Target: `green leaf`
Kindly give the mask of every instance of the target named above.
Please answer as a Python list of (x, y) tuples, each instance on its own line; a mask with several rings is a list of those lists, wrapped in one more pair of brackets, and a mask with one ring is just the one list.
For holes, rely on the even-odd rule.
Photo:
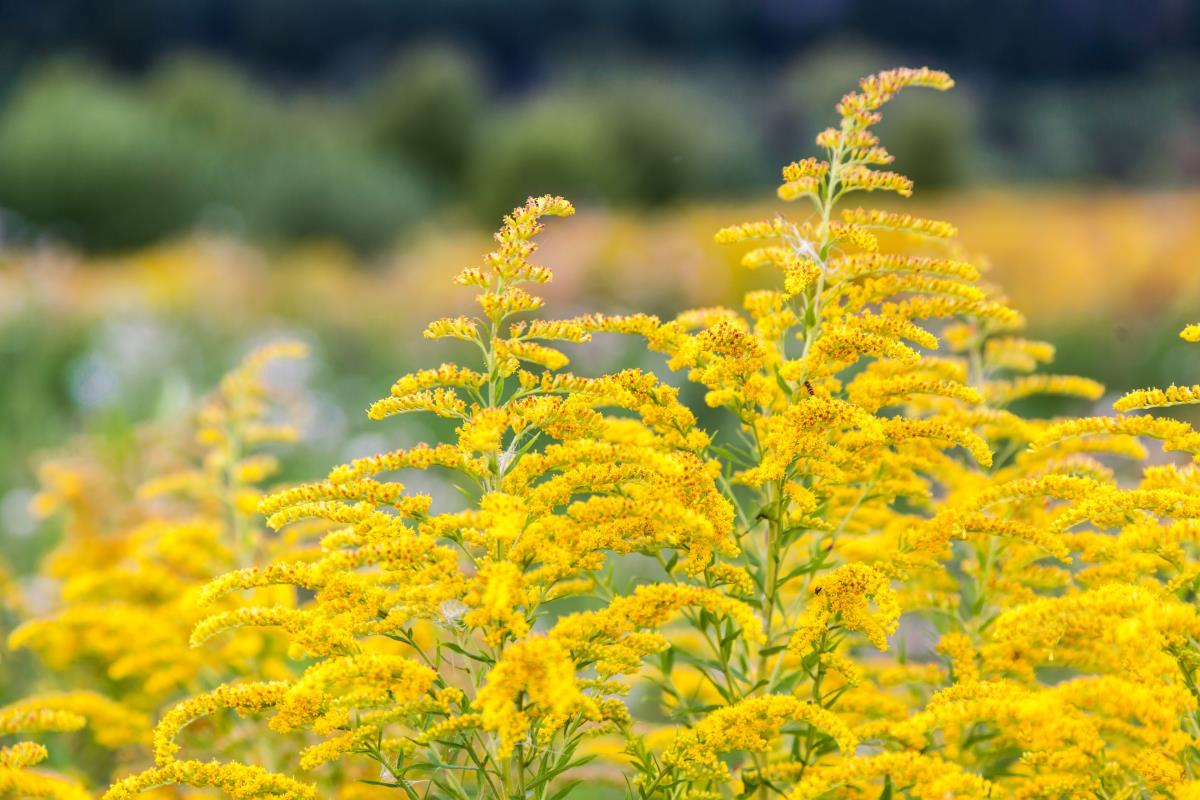
[(582, 779), (574, 779), (566, 784), (553, 795), (551, 796), (549, 800), (561, 800), (567, 797), (573, 789), (582, 783)]
[(490, 664), (494, 663), (495, 660), (485, 654), (476, 654), (469, 651), (454, 643), (445, 643), (444, 646), (454, 652), (481, 663)]

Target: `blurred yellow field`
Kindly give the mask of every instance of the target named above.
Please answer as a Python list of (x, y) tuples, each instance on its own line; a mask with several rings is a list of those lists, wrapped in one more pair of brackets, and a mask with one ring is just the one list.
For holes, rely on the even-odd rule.
[[(0, 269), (0, 312), (9, 314), (31, 307), (56, 315), (92, 318), (135, 311), (198, 315), (245, 331), (269, 318), (320, 327), (329, 324), (407, 335), (420, 326), (421, 316), (406, 318), (406, 311), (445, 312), (454, 302), (454, 294), (437, 278), (472, 262), (488, 235), (473, 228), (418, 232), (387, 255), (365, 264), (336, 244), (310, 244), (268, 254), (224, 239), (188, 238), (120, 257), (86, 262), (62, 252), (9, 253)], [(1174, 315), (1200, 298), (1200, 191), (1127, 192), (998, 189), (917, 199), (904, 206), (910, 214), (957, 220), (962, 240), (972, 255), (991, 267), (988, 279), (999, 285), (1038, 330), (1141, 316)], [(767, 218), (781, 209), (776, 205), (696, 206), (647, 215), (583, 209), (571, 224), (546, 233), (543, 258), (560, 266), (548, 294), (558, 300), (614, 309), (734, 303), (756, 276), (733, 268), (736, 256), (712, 242), (713, 232), (728, 218)]]

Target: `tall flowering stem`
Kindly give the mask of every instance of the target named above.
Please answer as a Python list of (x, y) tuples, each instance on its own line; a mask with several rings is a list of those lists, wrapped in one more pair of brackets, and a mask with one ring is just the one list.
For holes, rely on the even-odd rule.
[[(149, 744), (155, 763), (116, 782), (106, 798), (120, 800), (168, 784), (215, 788), (234, 798), (317, 798), (332, 784), (348, 799), (364, 787), (407, 798), (570, 798), (582, 780), (620, 776), (626, 797), (641, 800), (908, 798), (1200, 798), (1200, 500), (1200, 434), (1186, 421), (1155, 413), (1200, 401), (1196, 385), (1139, 389), (1116, 400), (1117, 415), (1045, 419), (1024, 412), (1027, 399), (1050, 394), (1095, 404), (1104, 388), (1084, 378), (1043, 372), (1054, 348), (1021, 335), (1022, 322), (945, 222), (845, 203), (860, 192), (912, 193), (873, 131), (885, 106), (907, 87), (951, 88), (947, 74), (921, 67), (871, 75), (838, 104), (839, 123), (816, 137), (823, 154), (785, 167), (779, 198), (813, 205), (801, 219), (781, 215), (720, 230), (716, 241), (743, 247), (742, 266), (775, 271), (774, 287), (747, 293), (742, 308), (701, 308), (664, 320), (645, 314), (544, 319), (534, 289), (552, 276), (532, 260), (544, 219), (574, 212), (562, 197), (533, 197), (503, 220), (493, 251), (454, 279), (475, 292), (479, 313), (433, 321), (424, 336), (457, 344), (471, 359), (405, 374), (367, 414), (377, 420), (418, 412), (450, 422), (452, 436), (335, 466), (323, 480), (270, 493), (258, 505), (270, 528), (313, 545), (292, 551), (254, 546), (256, 564), (217, 576), (189, 596), (210, 612), (190, 632), (196, 649), (241, 641), (249, 629), (275, 629), (296, 665), (201, 687), (163, 712)], [(601, 334), (638, 335), (697, 385), (725, 420), (714, 435), (701, 429), (673, 386), (634, 368), (587, 378), (567, 371), (569, 350)], [(215, 742), (229, 713), (266, 720), (264, 738), (306, 742), (288, 771), (287, 748), (222, 748)], [(85, 697), (72, 706), (0, 709), (0, 731), (82, 724)], [(56, 792), (27, 773), (44, 753), (28, 741), (0, 751), (0, 785)], [(214, 465), (227, 491), (244, 467), (241, 446), (218, 435)], [(401, 481), (425, 470), (460, 489), (459, 503), (411, 492)], [(233, 751), (235, 760), (205, 761), (194, 750)]]
[[(629, 714), (620, 698), (628, 688), (612, 676), (637, 671), (641, 658), (667, 646), (654, 629), (692, 610), (754, 634), (757, 622), (748, 606), (703, 586), (666, 586), (617, 597), (608, 589), (610, 557), (669, 554), (687, 575), (704, 575), (719, 554), (735, 556), (731, 508), (714, 483), (718, 467), (701, 456), (710, 442), (672, 388), (635, 369), (588, 379), (562, 371), (569, 359), (553, 342), (584, 343), (591, 337), (588, 321), (515, 320), (544, 304), (525, 287), (550, 281), (551, 271), (530, 261), (543, 218), (574, 213), (566, 199), (544, 195), (513, 211), (496, 235), (497, 248), (453, 280), (474, 290), (481, 314), (436, 320), (425, 329), (425, 338), (460, 340), (479, 352), (477, 368), (449, 363), (403, 376), (367, 412), (373, 420), (422, 411), (455, 423), (454, 439), (364, 458), (334, 468), (324, 481), (279, 491), (260, 504), (272, 528), (323, 524), (320, 550), (308, 558), (235, 571), (208, 583), (199, 600), (212, 604), (242, 590), (294, 586), (288, 602), (218, 611), (195, 627), (191, 641), (198, 646), (243, 627), (279, 626), (310, 665), (297, 680), (231, 684), (186, 701), (164, 716), (156, 732), (158, 768), (128, 778), (109, 793), (114, 799), (165, 783), (212, 785), (218, 778), (244, 792), (259, 764), (232, 764), (226, 776), (177, 759), (178, 739), (195, 719), (229, 710), (273, 714), (269, 724), (276, 732), (309, 731), (323, 738), (301, 754), (300, 766), (309, 771), (350, 756), (376, 762), (378, 773), (369, 780), (414, 796), (540, 798), (561, 795), (563, 776), (592, 758), (579, 750), (585, 741), (629, 726)], [(435, 510), (429, 495), (411, 494), (388, 474), (435, 469), (449, 476), (467, 498), (466, 506)], [(611, 605), (598, 611), (564, 613), (571, 597), (608, 595)], [(277, 775), (271, 790), (303, 797), (310, 787), (293, 788)]]
[[(712, 792), (764, 797), (779, 795), (836, 754), (854, 750), (832, 720), (797, 714), (770, 735), (754, 734), (753, 715), (735, 730), (713, 729), (701, 710), (714, 703), (732, 711), (804, 697), (810, 708), (860, 714), (868, 677), (857, 661), (863, 646), (886, 651), (906, 605), (941, 601), (942, 561), (952, 538), (971, 535), (974, 558), (962, 562), (970, 603), (954, 612), (955, 626), (981, 635), (1002, 605), (994, 590), (994, 570), (1009, 548), (1068, 558), (1064, 543), (1018, 521), (995, 522), (950, 508), (931, 516), (939, 496), (970, 496), (1002, 472), (1039, 424), (1016, 425), (1005, 405), (1039, 393), (1098, 398), (1100, 385), (1072, 376), (1025, 375), (1052, 357), (1052, 347), (1014, 337), (1024, 320), (981, 280), (981, 271), (957, 244), (954, 225), (887, 210), (841, 207), (851, 194), (881, 191), (910, 196), (912, 181), (884, 167), (893, 161), (873, 131), (886, 104), (908, 86), (948, 90), (954, 82), (944, 73), (925, 68), (891, 70), (865, 79), (837, 105), (841, 123), (816, 137), (825, 157), (800, 159), (784, 168), (779, 198), (812, 203), (813, 214), (796, 222), (784, 216), (722, 229), (715, 239), (724, 244), (756, 243), (740, 260), (746, 269), (773, 268), (783, 278), (779, 288), (750, 292), (743, 309), (708, 308), (685, 312), (669, 322), (643, 316), (601, 319), (594, 329), (639, 334), (707, 390), (707, 404), (726, 409), (737, 423), (710, 448), (724, 465), (721, 484), (738, 511), (741, 554), (724, 568), (747, 578), (725, 591), (757, 607), (764, 636), (722, 641), (709, 659), (675, 646), (711, 688), (696, 692), (704, 701), (681, 702), (677, 660), (660, 661), (666, 713), (697, 732), (685, 760), (669, 751), (659, 758), (639, 741), (629, 746), (640, 768), (639, 797), (705, 796)], [(933, 776), (946, 774), (935, 762), (919, 762)], [(944, 338), (951, 354), (933, 356)], [(689, 617), (704, 634), (706, 620)], [(860, 733), (879, 736), (869, 724)]]

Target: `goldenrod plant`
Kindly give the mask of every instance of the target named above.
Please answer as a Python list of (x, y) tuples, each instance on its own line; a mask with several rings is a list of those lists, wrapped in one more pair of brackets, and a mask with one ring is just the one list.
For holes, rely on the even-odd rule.
[[(187, 623), (192, 650), (164, 649), (165, 660), (95, 645), (89, 628), (37, 622), (14, 637), (32, 645), (54, 632), (54, 652), (102, 651), (110, 665), (132, 659), (146, 685), (172, 687), (141, 707), (162, 709), (150, 743), (154, 765), (130, 765), (104, 797), (217, 790), (232, 798), (587, 799), (598, 784), (634, 800), (933, 798), (1200, 798), (1200, 551), (1200, 431), (1157, 410), (1200, 402), (1198, 385), (1133, 391), (1116, 400), (1114, 415), (1043, 418), (1028, 412), (1043, 394), (1097, 413), (1105, 389), (1091, 379), (1045, 372), (1055, 348), (1022, 334), (1024, 323), (947, 222), (856, 205), (865, 192), (912, 193), (873, 130), (902, 89), (951, 89), (949, 75), (923, 67), (868, 76), (838, 104), (839, 122), (816, 137), (822, 154), (785, 166), (778, 196), (805, 211), (720, 229), (716, 241), (739, 248), (744, 268), (771, 271), (775, 285), (748, 293), (741, 309), (702, 307), (666, 320), (644, 314), (543, 319), (537, 289), (552, 273), (533, 260), (544, 218), (574, 213), (562, 197), (534, 197), (503, 220), (493, 251), (453, 280), (476, 295), (476, 313), (432, 321), (424, 335), (468, 357), (402, 376), (367, 413), (374, 421), (424, 413), (431, 441), (334, 466), (323, 480), (262, 495), (251, 489), (267, 468), (222, 434), (239, 411), (212, 414), (207, 479), (166, 477), (151, 487), (219, 486), (227, 511), (223, 555), (194, 576), (187, 606), (137, 605), (150, 630)], [(674, 384), (638, 368), (585, 377), (568, 371), (569, 355), (601, 335), (639, 336), (664, 369), (701, 388), (713, 429), (705, 430)], [(42, 751), (21, 743), (0, 752), (0, 791), (13, 795)], [(460, 491), (451, 498), (406, 489), (434, 485), (434, 474)], [(123, 580), (136, 590), (161, 563), (150, 559)], [(279, 539), (268, 538), (248, 511), (253, 501)], [(98, 736), (117, 723), (96, 718)], [(1200, 324), (1181, 335), (1200, 342)]]
[[(42, 490), (32, 501), (37, 514), (62, 517), (66, 537), (43, 565), (44, 571), (61, 582), (59, 606), (46, 616), (26, 622), (8, 637), (11, 648), (30, 647), (56, 672), (79, 667), (98, 667), (97, 680), (111, 684), (116, 695), (134, 707), (155, 710), (167, 699), (202, 688), (206, 676), (216, 665), (279, 673), (283, 665), (271, 663), (260, 642), (239, 641), (223, 652), (207, 652), (188, 647), (191, 629), (205, 614), (194, 602), (197, 590), (216, 575), (264, 557), (271, 548), (255, 511), (262, 492), (256, 487), (275, 473), (279, 462), (270, 447), (295, 440), (296, 433), (263, 382), (263, 371), (273, 362), (301, 357), (302, 345), (284, 342), (258, 349), (223, 379), (219, 388), (198, 409), (194, 427), (180, 432), (142, 431), (140, 465), (123, 470), (98, 447), (83, 446), (39, 466)], [(190, 435), (195, 442), (178, 441)]]
[[(37, 615), (19, 608), (26, 620), (7, 637), (11, 649), (32, 649), (46, 668), (48, 686), (84, 687), (85, 691), (45, 691), (0, 710), (12, 723), (7, 731), (72, 731), (88, 722), (98, 745), (120, 751), (122, 763), (145, 761), (151, 744), (151, 719), (165, 704), (220, 683), (228, 674), (291, 676), (284, 643), (254, 631), (223, 648), (206, 651), (189, 647), (191, 630), (209, 611), (196, 604), (196, 594), (211, 578), (277, 551), (302, 552), (311, 542), (267, 540), (255, 510), (263, 491), (257, 487), (278, 469), (275, 446), (297, 438), (280, 397), (265, 380), (265, 371), (275, 362), (300, 358), (305, 350), (299, 343), (282, 342), (257, 349), (242, 362), (198, 408), (194, 425), (138, 431), (136, 458), (121, 458), (97, 441), (86, 440), (39, 465), (42, 490), (32, 501), (35, 513), (61, 518), (65, 538), (43, 563), (43, 572), (60, 584), (54, 607)], [(40, 745), (27, 744), (12, 756), (12, 769), (31, 765), (46, 756)], [(34, 796), (30, 777), (13, 796)]]
[(21, 739), (8, 746), (0, 747), (0, 796), (7, 798), (53, 798), (57, 800), (85, 800), (93, 796), (78, 780), (46, 770), (34, 769), (49, 756), (46, 746), (24, 737), (47, 732), (72, 732), (88, 726), (99, 744), (108, 748), (118, 748), (141, 741), (149, 730), (149, 720), (143, 715), (131, 712), (121, 704), (99, 694), (86, 691), (45, 693), (29, 697), (0, 708), (0, 736)]
[[(877, 168), (892, 161), (872, 131), (884, 105), (905, 87), (950, 88), (947, 74), (900, 68), (868, 78), (839, 104), (841, 123), (817, 136), (825, 155), (786, 166), (779, 197), (812, 202), (813, 215), (798, 223), (782, 217), (720, 230), (717, 242), (763, 241), (741, 263), (780, 271), (783, 288), (748, 294), (743, 315), (723, 307), (686, 312), (670, 323), (643, 317), (610, 322), (603, 328), (640, 333), (707, 390), (706, 401), (731, 413), (730, 433), (710, 449), (723, 463), (724, 487), (737, 508), (738, 560), (751, 581), (737, 598), (755, 607), (763, 637), (707, 638), (708, 652), (677, 637), (654, 666), (671, 727), (629, 737), (636, 797), (1134, 797), (1193, 796), (1197, 768), (1195, 556), (1197, 470), (1194, 464), (1161, 463), (1138, 472), (1119, 462), (1146, 458), (1142, 436), (1200, 460), (1200, 437), (1185, 422), (1141, 416), (1042, 421), (1016, 415), (1008, 406), (1038, 393), (1099, 399), (1104, 388), (1087, 379), (1034, 372), (1054, 355), (1051, 345), (1019, 337), (1022, 322), (953, 242), (954, 226), (893, 211), (835, 207), (850, 194), (866, 191), (912, 192), (908, 178)], [(1195, 387), (1133, 392), (1115, 403), (1120, 411), (1196, 401)]]
[[(276, 530), (313, 518), (333, 525), (316, 560), (283, 561), (229, 573), (208, 584), (200, 599), (213, 605), (242, 590), (291, 585), (305, 601), (218, 610), (198, 625), (191, 639), (198, 647), (245, 626), (280, 626), (309, 665), (299, 680), (232, 683), (186, 701), (165, 714), (156, 733), (156, 767), (117, 784), (108, 796), (116, 799), (162, 783), (219, 784), (237, 797), (259, 796), (264, 790), (312, 797), (315, 790), (238, 763), (215, 768), (175, 758), (194, 719), (224, 711), (276, 711), (269, 724), (276, 731), (310, 730), (320, 737), (299, 759), (305, 771), (351, 755), (378, 761), (376, 782), (415, 796), (554, 797), (573, 768), (590, 759), (579, 750), (583, 740), (629, 724), (616, 674), (636, 670), (642, 656), (667, 646), (655, 629), (685, 610), (753, 631), (753, 610), (717, 588), (741, 577), (715, 558), (736, 555), (732, 508), (716, 487), (718, 464), (699, 455), (710, 442), (672, 388), (636, 369), (589, 379), (561, 371), (569, 359), (552, 342), (580, 343), (590, 337), (584, 323), (513, 319), (543, 304), (524, 287), (549, 281), (550, 269), (530, 262), (543, 216), (570, 216), (574, 208), (564, 199), (546, 195), (515, 209), (496, 236), (498, 248), (454, 280), (478, 291), (479, 316), (438, 319), (425, 330), (426, 338), (459, 340), (475, 348), (476, 366), (449, 364), (404, 376), (368, 412), (374, 420), (420, 411), (456, 422), (454, 441), (399, 450), (335, 467), (324, 481), (278, 492), (260, 504)], [(562, 616), (548, 632), (544, 625), (573, 598), (603, 596), (609, 556), (626, 552), (672, 559), (685, 574), (705, 577), (694, 586), (649, 586), (601, 611)], [(469, 499), (467, 507), (433, 510), (431, 496), (409, 493), (387, 474), (431, 468), (449, 472)]]

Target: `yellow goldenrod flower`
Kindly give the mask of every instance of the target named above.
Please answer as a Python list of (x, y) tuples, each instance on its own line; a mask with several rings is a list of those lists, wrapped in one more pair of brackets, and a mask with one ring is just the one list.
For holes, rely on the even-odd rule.
[(488, 674), (487, 682), (480, 690), (474, 704), (480, 715), (480, 726), (498, 735), (497, 753), (500, 758), (507, 758), (516, 746), (525, 740), (533, 723), (540, 721), (545, 724), (552, 719), (558, 729), (573, 715), (592, 717), (598, 715), (598, 709), (593, 701), (580, 692), (575, 676), (576, 668), (563, 647), (554, 640), (534, 635), (507, 648), (503, 657)]
[(1186, 423), (1178, 420), (1137, 415), (1131, 416), (1083, 418), (1067, 420), (1048, 427), (1032, 443), (1033, 448), (1044, 448), (1064, 440), (1084, 436), (1093, 436), (1097, 434), (1115, 434), (1150, 437), (1162, 441), (1165, 449), (1178, 450), (1200, 454), (1200, 434)]
[(20, 798), (50, 798), (54, 800), (89, 800), (92, 796), (82, 785), (54, 775), (13, 768), (0, 767), (0, 794), (7, 797)]
[(843, 222), (865, 226), (900, 231), (938, 238), (954, 238), (958, 235), (957, 228), (950, 223), (939, 220), (924, 219), (901, 213), (859, 208), (841, 211)]
[(255, 798), (270, 797), (282, 800), (315, 800), (319, 796), (316, 788), (280, 774), (269, 772), (259, 767), (234, 763), (187, 761), (172, 761), (119, 781), (104, 794), (104, 800), (131, 800), (141, 793), (159, 787), (175, 784), (201, 788), (214, 787), (235, 800), (251, 800)]
[(984, 389), (991, 403), (1003, 405), (1028, 397), (1041, 394), (1047, 394), (1080, 397), (1091, 400), (1097, 400), (1104, 393), (1104, 386), (1094, 380), (1073, 376), (1047, 375), (1026, 375), (1007, 381), (990, 381)]
[(461, 316), (454, 318), (446, 318), (433, 321), (427, 327), (424, 332), (424, 337), (433, 339), (442, 338), (455, 338), (474, 342), (478, 337), (476, 323), (468, 317)]
[(464, 624), (485, 630), (485, 640), (494, 646), (500, 644), (506, 636), (521, 638), (529, 631), (524, 608), (529, 603), (520, 569), (510, 562), (494, 562), (482, 566), (476, 576), (474, 586), (463, 601), (472, 609), (463, 616)]
[(233, 709), (242, 714), (276, 706), (286, 694), (287, 684), (282, 682), (269, 683), (257, 683), (223, 686), (211, 692), (196, 696), (178, 704), (165, 714), (154, 731), (155, 762), (163, 766), (175, 760), (174, 755), (180, 750), (174, 739), (182, 729), (196, 720), (224, 709)]
[(881, 650), (887, 650), (887, 636), (896, 631), (900, 614), (900, 608), (887, 576), (876, 568), (862, 564), (847, 564), (832, 571), (817, 581), (812, 590), (812, 599), (805, 609), (796, 633), (789, 643), (789, 648), (799, 654), (807, 652), (825, 632), (830, 623), (837, 622), (847, 629), (861, 631), (875, 647)]
[(782, 238), (794, 233), (795, 228), (780, 218), (745, 224), (723, 228), (715, 234), (714, 240), (718, 243), (727, 244), (756, 239), (771, 239)]
[(1129, 392), (1113, 404), (1113, 408), (1118, 411), (1123, 412), (1134, 410), (1170, 406), (1175, 405), (1200, 403), (1200, 384), (1189, 386), (1180, 386), (1172, 385), (1165, 389), (1153, 388)]
[(730, 778), (728, 768), (720, 759), (720, 755), (734, 751), (766, 752), (785, 725), (795, 722), (805, 722), (821, 735), (829, 737), (842, 753), (851, 753), (857, 745), (857, 738), (837, 715), (815, 704), (785, 695), (768, 695), (747, 699), (714, 711), (693, 729), (680, 733), (663, 756), (664, 763), (688, 777), (705, 777), (719, 780)]
[(881, 72), (860, 80), (860, 92), (852, 92), (844, 96), (836, 108), (843, 118), (843, 130), (869, 127), (880, 119), (877, 111), (903, 89), (912, 86), (928, 87), (943, 91), (953, 87), (954, 81), (944, 72), (922, 67), (918, 69), (900, 68)]
[(959, 765), (949, 762), (938, 756), (911, 752), (896, 752), (852, 758), (835, 765), (819, 767), (799, 781), (787, 796), (788, 800), (814, 800), (836, 791), (854, 791), (853, 787), (865, 793), (877, 793), (881, 785), (875, 781), (887, 780), (885, 786), (903, 786), (915, 798), (975, 798), (985, 800), (993, 796), (994, 787), (986, 780)]

